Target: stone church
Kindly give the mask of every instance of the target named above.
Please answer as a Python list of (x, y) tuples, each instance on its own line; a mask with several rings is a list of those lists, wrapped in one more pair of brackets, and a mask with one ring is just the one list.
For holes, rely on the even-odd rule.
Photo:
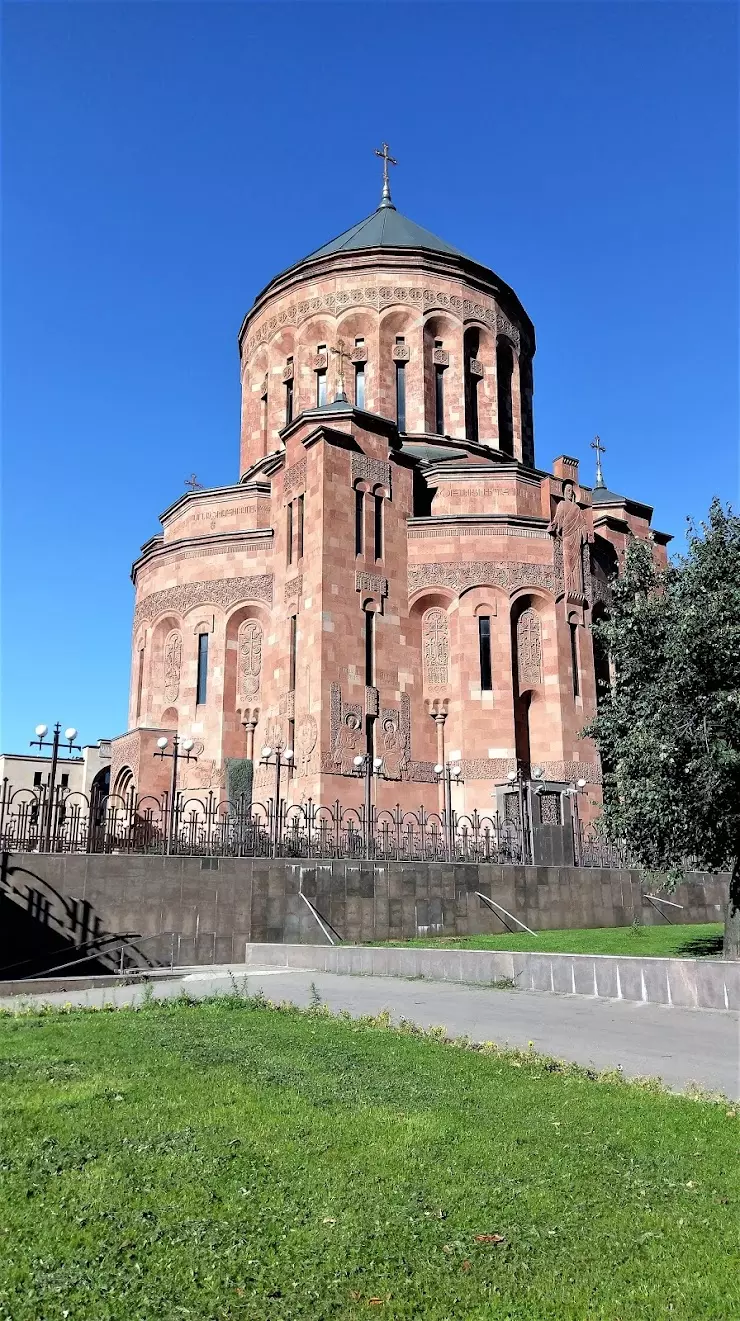
[[(605, 489), (598, 457), (596, 486), (582, 484), (577, 459), (561, 454), (547, 472), (536, 464), (533, 419), (534, 327), (513, 289), (490, 269), (400, 214), (391, 201), (386, 146), (381, 204), (372, 214), (276, 276), (257, 296), (238, 333), (242, 400), (239, 479), (231, 486), (187, 491), (161, 515), (161, 531), (146, 542), (131, 571), (136, 593), (128, 731), (112, 742), (112, 792), (158, 795), (169, 786), (170, 764), (155, 757), (157, 739), (174, 731), (194, 742), (197, 759), (181, 766), (180, 785), (226, 798), (230, 766), (254, 761), (254, 800), (264, 801), (275, 792), (274, 751), (288, 753), (279, 793), (288, 803), (361, 804), (365, 784), (355, 758), (372, 757), (374, 802), (384, 808), (436, 811), (444, 803), (438, 765), (454, 767), (453, 808), (491, 814), (515, 771), (560, 790), (585, 780), (585, 814), (598, 802), (601, 774), (596, 748), (579, 734), (596, 709), (598, 684), (608, 682), (608, 658), (595, 653), (591, 624), (608, 603), (609, 583), (630, 536), (652, 540), (656, 559), (665, 563), (668, 536), (651, 529), (651, 506)], [(258, 765), (265, 746), (273, 750), (272, 764)]]

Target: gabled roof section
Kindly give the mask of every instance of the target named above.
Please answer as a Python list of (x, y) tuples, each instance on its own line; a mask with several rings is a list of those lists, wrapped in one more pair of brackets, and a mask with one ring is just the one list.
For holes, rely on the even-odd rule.
[(323, 246), (307, 255), (301, 260), (306, 261), (342, 252), (372, 248), (405, 248), (424, 249), (470, 259), (467, 255), (398, 212), (395, 208), (381, 206), (370, 215)]

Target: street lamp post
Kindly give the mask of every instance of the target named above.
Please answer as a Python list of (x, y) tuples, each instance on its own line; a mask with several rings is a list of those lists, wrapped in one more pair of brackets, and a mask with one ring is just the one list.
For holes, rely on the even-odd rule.
[[(522, 862), (534, 861), (534, 847), (532, 831), (531, 815), (526, 791), (530, 787), (531, 781), (524, 773), (521, 763), (517, 762), (517, 770), (509, 773), (507, 779), (512, 786), (516, 784), (518, 793), (519, 805), (519, 818), (521, 834), (522, 854)], [(542, 769), (536, 765), (532, 771), (532, 777), (539, 780), (542, 775)]]
[(281, 804), (280, 793), (281, 770), (283, 766), (288, 769), (293, 761), (294, 753), (291, 747), (282, 752), (279, 748), (274, 749), (268, 745), (262, 748), (260, 765), (274, 765), (276, 769), (276, 782), (275, 805), (273, 828), (272, 850), (273, 856), (277, 856), (280, 837)]
[(162, 759), (168, 758), (172, 760), (170, 798), (166, 834), (166, 853), (170, 854), (171, 850), (175, 819), (177, 788), (178, 767), (179, 761), (197, 761), (198, 757), (192, 754), (193, 740), (188, 738), (181, 741), (176, 733), (173, 737), (173, 748), (171, 752), (166, 751), (169, 741), (167, 737), (162, 737), (156, 741), (158, 750), (153, 756)]
[(454, 856), (454, 845), (455, 841), (454, 824), (452, 809), (452, 783), (461, 783), (461, 769), (459, 764), (448, 763), (437, 763), (434, 768), (438, 781), (444, 784), (444, 812), (448, 861), (452, 861)]
[(582, 854), (580, 828), (580, 821), (578, 801), (579, 795), (585, 790), (587, 781), (582, 778), (571, 785), (568, 790), (571, 800), (571, 814), (573, 835), (574, 857), (575, 866), (580, 867)]
[[(55, 722), (52, 741), (45, 738), (49, 728), (43, 723), (35, 727), (36, 739), (30, 742), (31, 747), (52, 747), (52, 755), (44, 829), (44, 851), (50, 851), (52, 826), (54, 807), (54, 796), (61, 739), (61, 722)], [(77, 733), (75, 728), (70, 727), (65, 731), (64, 738), (67, 742), (64, 752), (81, 751), (81, 746), (74, 743)]]
[(365, 858), (370, 858), (372, 835), (372, 780), (380, 771), (384, 760), (380, 757), (373, 757), (368, 753), (358, 755), (353, 760), (358, 774), (364, 774), (364, 838)]

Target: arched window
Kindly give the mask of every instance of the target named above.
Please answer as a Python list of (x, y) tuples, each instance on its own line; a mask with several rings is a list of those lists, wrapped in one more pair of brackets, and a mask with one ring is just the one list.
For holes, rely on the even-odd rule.
[(513, 349), (509, 341), (503, 336), (498, 338), (496, 353), (499, 449), (505, 454), (514, 456), (513, 437), (512, 381), (514, 363)]
[(477, 442), (479, 437), (478, 385), (480, 380), (478, 358), (480, 331), (472, 327), (465, 331), (464, 339), (465, 407), (465, 433), (468, 440)]

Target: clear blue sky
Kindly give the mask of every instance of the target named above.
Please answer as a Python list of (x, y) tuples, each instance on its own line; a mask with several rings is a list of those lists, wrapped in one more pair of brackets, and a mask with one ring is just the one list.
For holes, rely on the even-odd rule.
[(585, 479), (593, 472), (589, 442), (598, 430), (608, 448), (604, 467), (610, 487), (655, 504), (655, 525), (683, 537), (686, 514), (701, 516), (714, 493), (735, 500), (737, 483), (737, 11), (730, 3), (347, 3), (18, 3), (4, 6), (3, 587), (3, 751), (22, 751), (37, 721), (75, 723), (86, 742), (125, 730), (132, 603), (129, 565), (193, 469), (207, 486), (238, 479), (238, 327), (255, 294), (277, 272), (373, 210), (379, 195), (379, 164), (371, 152), (386, 137), (400, 162), (392, 180), (398, 209), (492, 267), (515, 288), (536, 325), (535, 395), (537, 460), (545, 468), (561, 451), (580, 456)]

